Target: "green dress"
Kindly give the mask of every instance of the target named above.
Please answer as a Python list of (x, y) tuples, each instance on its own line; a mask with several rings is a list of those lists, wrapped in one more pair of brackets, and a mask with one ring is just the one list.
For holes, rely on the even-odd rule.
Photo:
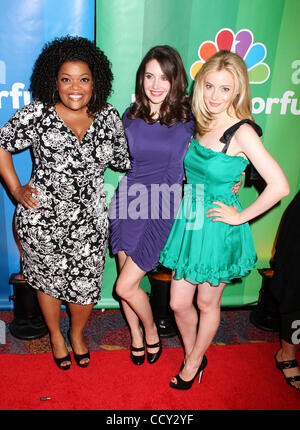
[[(242, 210), (237, 196), (232, 192), (232, 188), (239, 180), (242, 173), (249, 163), (245, 158), (238, 156), (230, 156), (223, 152), (217, 152), (203, 146), (193, 138), (184, 160), (187, 182), (184, 188), (184, 197), (165, 246), (160, 255), (161, 264), (174, 270), (174, 279), (184, 279), (194, 284), (208, 282), (212, 285), (216, 286), (223, 282), (228, 283), (232, 280), (246, 275), (255, 267), (257, 259), (249, 224), (245, 223), (237, 226), (226, 224), (222, 222), (213, 222), (211, 218), (206, 218), (206, 213), (209, 208), (216, 206), (211, 203), (215, 201), (220, 201), (231, 206), (237, 206), (238, 210)], [(241, 124), (246, 122), (252, 125), (257, 132), (261, 129), (251, 121), (245, 120), (236, 124), (225, 132), (220, 140), (226, 143), (227, 150), (231, 137)]]

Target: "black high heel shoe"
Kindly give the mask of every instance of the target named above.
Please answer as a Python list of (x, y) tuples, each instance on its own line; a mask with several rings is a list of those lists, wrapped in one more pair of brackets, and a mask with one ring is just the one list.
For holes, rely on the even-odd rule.
[[(201, 383), (202, 376), (204, 370), (207, 365), (207, 359), (205, 355), (204, 355), (203, 359), (195, 375), (192, 379), (188, 381), (184, 381), (180, 376), (179, 374), (175, 376), (177, 382), (175, 383), (171, 381), (169, 382), (170, 387), (175, 389), (182, 390), (187, 390), (191, 388), (197, 376), (199, 375), (199, 383)], [(185, 366), (181, 366), (181, 370), (183, 367)]]
[[(81, 354), (76, 354), (72, 345), (71, 339), (70, 336), (70, 331), (68, 331), (68, 336), (71, 347), (72, 348), (75, 361), (78, 366), (83, 368), (87, 367), (90, 363), (90, 354), (89, 350), (87, 353)], [(82, 359), (83, 361), (84, 359), (88, 359), (89, 361), (84, 363), (81, 363)]]
[(146, 347), (150, 349), (153, 348), (158, 348), (159, 346), (159, 350), (158, 351), (154, 353), (149, 353), (147, 350), (147, 359), (150, 364), (154, 364), (160, 357), (162, 352), (162, 344), (160, 339), (157, 343), (150, 345), (146, 343)]
[[(66, 370), (70, 369), (72, 360), (71, 361), (71, 357), (69, 353), (69, 351), (66, 356), (62, 358), (56, 358), (54, 355), (52, 342), (50, 341), (51, 342), (52, 352), (53, 359), (57, 366), (62, 370)], [(63, 365), (64, 362), (69, 362), (69, 364)]]
[[(145, 346), (138, 348), (131, 345), (131, 354), (130, 356), (133, 363), (138, 366), (143, 364), (145, 360)], [(134, 355), (132, 352), (141, 352), (144, 351), (144, 354), (142, 355)]]
[[(62, 358), (56, 358), (53, 354), (53, 358), (58, 367), (62, 370), (66, 370), (70, 369), (71, 365), (71, 357), (69, 353), (68, 352), (67, 356), (66, 356)], [(61, 365), (65, 362), (70, 362), (70, 363), (66, 365)]]
[(276, 368), (281, 371), (284, 377), (287, 384), (298, 391), (300, 391), (300, 390), (297, 386), (293, 385), (293, 382), (297, 382), (300, 381), (300, 376), (298, 375), (293, 376), (289, 377), (286, 377), (283, 371), (283, 370), (288, 369), (290, 369), (298, 367), (298, 363), (296, 359), (292, 360), (285, 361), (281, 361), (281, 362), (277, 360), (276, 353), (274, 357), (276, 364)]
[[(90, 364), (90, 354), (89, 350), (87, 353), (81, 354), (76, 354), (73, 349), (74, 358), (78, 366), (84, 368), (86, 367)], [(80, 362), (84, 359), (88, 359), (89, 361), (87, 362), (82, 363)]]
[[(132, 361), (135, 365), (139, 366), (143, 364), (145, 360), (145, 348), (144, 333), (143, 328), (140, 324), (139, 328), (141, 332), (142, 339), (143, 345), (142, 347), (134, 347), (131, 342), (131, 348), (130, 346), (131, 351), (131, 355), (130, 356)], [(140, 355), (134, 355), (133, 352), (144, 352), (144, 354)]]

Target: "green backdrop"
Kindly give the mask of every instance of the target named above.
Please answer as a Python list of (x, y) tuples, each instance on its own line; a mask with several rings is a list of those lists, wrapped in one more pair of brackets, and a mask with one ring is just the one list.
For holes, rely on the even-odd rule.
[[(134, 92), (136, 71), (143, 56), (154, 45), (169, 44), (178, 50), (181, 55), (188, 74), (190, 85), (193, 79), (189, 72), (192, 66), (197, 67), (206, 60), (202, 57), (209, 48), (219, 50), (226, 41), (226, 35), (232, 36), (233, 40), (230, 50), (242, 49), (246, 52), (244, 59), (248, 61), (253, 103), (253, 116), (264, 131), (263, 140), (266, 147), (279, 162), (287, 176), (291, 187), (291, 194), (261, 218), (251, 223), (252, 232), (258, 257), (258, 268), (268, 267), (272, 255), (277, 231), (283, 212), (298, 190), (300, 183), (299, 169), (300, 161), (298, 146), (300, 127), (299, 117), (300, 113), (299, 89), (300, 79), (300, 35), (299, 31), (300, 7), (300, 0), (218, 0), (96, 0), (96, 42), (111, 60), (114, 77), (113, 93), (110, 101), (122, 114), (131, 101)], [(229, 284), (225, 290), (222, 299), (222, 306), (247, 304), (256, 301), (261, 284), (261, 276), (254, 270), (237, 285)], [(111, 294), (117, 276), (115, 259), (108, 254), (104, 275), (102, 298), (96, 306), (102, 308), (119, 307)], [(255, 187), (245, 187), (239, 192), (242, 205), (247, 206), (258, 196)], [(116, 186), (120, 175), (108, 170), (105, 177), (106, 182)], [(145, 276), (142, 286), (149, 291), (149, 284)], [(251, 39), (250, 44), (244, 41)]]

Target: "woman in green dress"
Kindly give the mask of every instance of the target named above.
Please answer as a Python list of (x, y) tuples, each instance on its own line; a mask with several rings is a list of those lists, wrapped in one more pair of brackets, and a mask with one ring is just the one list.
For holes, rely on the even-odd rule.
[[(231, 280), (247, 275), (255, 266), (257, 258), (248, 221), (264, 213), (289, 193), (289, 184), (279, 165), (267, 151), (260, 138), (261, 130), (255, 123), (251, 114), (250, 94), (247, 70), (244, 61), (236, 54), (226, 51), (219, 51), (204, 64), (196, 77), (192, 102), (192, 108), (196, 121), (196, 133), (191, 142), (184, 161), (187, 181), (184, 198), (166, 244), (160, 256), (160, 262), (174, 271), (171, 287), (171, 304), (184, 345), (185, 357), (178, 374), (170, 382), (171, 387), (177, 389), (189, 389), (198, 375), (200, 380), (207, 361), (205, 354), (213, 339), (219, 326), (221, 297), (225, 287)], [(266, 187), (259, 197), (248, 207), (243, 210), (239, 203), (237, 195), (233, 194), (231, 189), (247, 166), (251, 162), (266, 183)], [(192, 302), (197, 288), (197, 305), (200, 312), (200, 319)]]

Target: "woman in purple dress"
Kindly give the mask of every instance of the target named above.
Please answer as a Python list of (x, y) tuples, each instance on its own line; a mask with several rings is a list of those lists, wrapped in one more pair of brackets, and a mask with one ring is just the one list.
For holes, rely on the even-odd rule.
[(110, 209), (111, 244), (113, 253), (118, 255), (119, 275), (116, 286), (116, 292), (120, 296), (122, 305), (131, 333), (131, 358), (134, 364), (141, 365), (145, 359), (145, 343), (146, 345), (148, 362), (152, 364), (157, 361), (161, 354), (162, 348), (157, 329), (147, 295), (139, 285), (146, 272), (155, 268), (158, 263), (159, 255), (166, 242), (181, 200), (181, 187), (184, 175), (183, 160), (194, 130), (194, 122), (191, 117), (190, 106), (186, 94), (187, 78), (182, 61), (177, 51), (168, 46), (156, 46), (149, 51), (142, 61), (137, 73), (136, 90), (136, 101), (124, 114), (123, 120), (131, 157), (131, 170), (124, 176), (112, 201)]

